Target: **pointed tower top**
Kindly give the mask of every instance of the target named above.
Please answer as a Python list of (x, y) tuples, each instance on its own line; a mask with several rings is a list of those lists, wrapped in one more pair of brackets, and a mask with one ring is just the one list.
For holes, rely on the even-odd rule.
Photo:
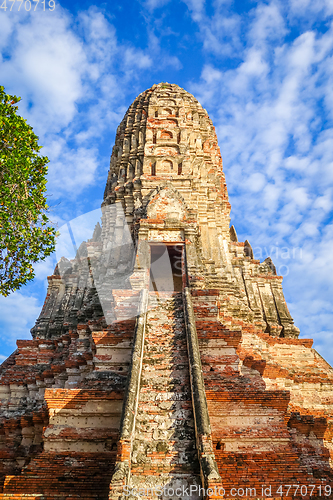
[(110, 168), (104, 198), (104, 205), (121, 201), (126, 211), (128, 223), (132, 223), (136, 217), (132, 207), (140, 207), (153, 189), (169, 181), (183, 197), (191, 211), (198, 212), (198, 192), (204, 197), (206, 203), (214, 205), (219, 212), (225, 233), (229, 235), (229, 216), (230, 208), (220, 152), (214, 126), (206, 111), (192, 94), (175, 84), (161, 82), (140, 94), (130, 106), (118, 128), (110, 162)]

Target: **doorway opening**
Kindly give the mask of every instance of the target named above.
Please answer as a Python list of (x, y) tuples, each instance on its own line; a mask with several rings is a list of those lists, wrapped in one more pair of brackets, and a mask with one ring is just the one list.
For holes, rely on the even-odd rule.
[(171, 291), (176, 291), (174, 292), (182, 291), (182, 277), (183, 245), (177, 244), (150, 244), (150, 251), (151, 260), (150, 265), (150, 284), (149, 289), (156, 292)]

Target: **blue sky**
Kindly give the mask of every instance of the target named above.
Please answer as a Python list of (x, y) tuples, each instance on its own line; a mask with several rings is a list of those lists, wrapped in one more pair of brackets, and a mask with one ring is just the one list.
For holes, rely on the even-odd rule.
[[(333, 310), (333, 231), (332, 216), (333, 194), (333, 0), (234, 1), (174, 0), (115, 0), (110, 4), (103, 2), (57, 2), (53, 12), (38, 5), (35, 11), (18, 10), (18, 2), (10, 9), (0, 11), (0, 82), (7, 92), (21, 96), (20, 112), (34, 128), (50, 160), (48, 190), (51, 219), (59, 225), (99, 207), (102, 199), (115, 131), (127, 108), (138, 94), (155, 83), (165, 81), (178, 84), (193, 94), (207, 110), (216, 127), (232, 208), (231, 216), (240, 240), (249, 239), (257, 258), (265, 259), (269, 254), (284, 278), (284, 290), (288, 305), (303, 338), (313, 338), (318, 351), (333, 365)], [(46, 276), (52, 273), (55, 263), (55, 256), (36, 266), (36, 280), (5, 299), (1, 297), (0, 361), (14, 350), (16, 339), (30, 338), (30, 330), (40, 312), (46, 293)]]

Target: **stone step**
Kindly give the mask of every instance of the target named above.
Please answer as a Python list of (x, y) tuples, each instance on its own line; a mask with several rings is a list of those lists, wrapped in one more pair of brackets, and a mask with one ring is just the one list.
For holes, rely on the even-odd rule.
[[(194, 422), (191, 395), (186, 337), (182, 298), (181, 293), (165, 293), (158, 297), (150, 292), (149, 300), (139, 400), (136, 422), (136, 428), (131, 461), (132, 463), (130, 486), (144, 488), (150, 485), (163, 486), (173, 482), (181, 487), (200, 484), (199, 467), (195, 442)], [(182, 491), (175, 498), (187, 498)], [(164, 498), (157, 495), (148, 496), (148, 498)], [(165, 498), (173, 498), (169, 493)], [(191, 498), (195, 498), (193, 491)]]
[(203, 497), (199, 494), (200, 483), (199, 478), (194, 478), (192, 474), (181, 473), (174, 469), (168, 470), (167, 471), (149, 475), (145, 474), (145, 470), (143, 466), (141, 469), (141, 475), (132, 475), (131, 480), (126, 493), (134, 495), (127, 498), (139, 498), (137, 492), (141, 489), (146, 500), (179, 500), (180, 498), (183, 500), (198, 500)]

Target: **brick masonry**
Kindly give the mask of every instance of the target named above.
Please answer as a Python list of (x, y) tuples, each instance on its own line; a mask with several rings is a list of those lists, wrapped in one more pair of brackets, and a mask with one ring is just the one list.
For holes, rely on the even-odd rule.
[[(213, 125), (206, 112), (192, 95), (175, 85), (159, 84), (142, 93), (132, 104), (118, 128), (102, 206), (103, 215), (90, 240), (81, 245), (74, 260), (61, 259), (49, 281), (45, 303), (32, 332), (32, 340), (17, 341), (17, 350), (0, 366), (0, 499), (112, 499), (137, 498), (141, 487), (150, 499), (206, 498), (333, 499), (332, 461), (333, 457), (333, 371), (308, 340), (300, 339), (284, 299), (281, 280), (271, 260), (255, 261), (249, 241), (239, 243), (235, 228), (230, 225), (230, 207), (220, 153)], [(167, 256), (179, 254), (167, 277), (159, 264), (153, 269), (163, 272), (157, 283), (164, 289), (151, 290), (152, 245), (168, 248)], [(152, 490), (155, 486), (175, 489), (158, 494)], [(285, 485), (296, 485), (288, 493)], [(133, 494), (125, 496), (125, 487)]]

